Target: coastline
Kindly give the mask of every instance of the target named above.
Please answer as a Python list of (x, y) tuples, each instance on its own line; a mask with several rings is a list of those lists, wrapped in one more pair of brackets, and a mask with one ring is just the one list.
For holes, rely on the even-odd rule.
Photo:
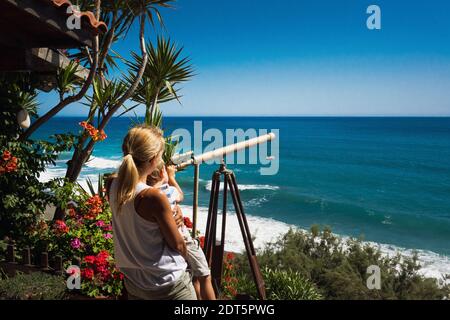
[[(383, 255), (391, 257), (399, 253), (405, 257), (411, 257), (415, 251), (418, 256), (418, 260), (422, 267), (419, 273), (423, 276), (429, 278), (441, 279), (446, 274), (450, 276), (450, 257), (446, 255), (441, 254), (428, 250), (406, 248), (392, 244), (369, 241), (362, 241), (363, 244), (368, 244), (379, 249)], [(254, 245), (256, 250), (260, 250), (268, 243), (276, 241), (279, 237), (283, 235), (290, 229), (298, 230), (308, 232), (309, 231), (296, 225), (283, 222), (272, 218), (262, 217), (250, 214), (246, 214), (251, 234), (254, 240)], [(225, 250), (237, 253), (241, 253), (245, 248), (239, 230), (239, 225), (234, 213), (229, 212), (227, 222), (226, 239)], [(206, 227), (206, 223), (208, 208), (199, 206), (198, 211), (198, 230), (203, 234)], [(59, 168), (51, 168), (51, 174), (49, 171), (41, 176), (40, 180), (45, 181), (49, 179), (62, 176), (66, 169)], [(82, 175), (78, 180), (81, 186), (87, 188), (86, 179), (87, 177), (96, 185), (99, 175), (91, 174), (87, 175)], [(188, 204), (182, 204), (181, 207), (185, 216), (192, 218), (192, 206)], [(104, 168), (104, 164), (98, 161), (99, 158), (94, 158), (94, 162), (88, 167), (99, 169)], [(352, 238), (346, 235), (336, 234), (334, 235), (345, 240)], [(110, 165), (119, 163), (117, 160), (106, 160), (111, 162)], [(221, 220), (220, 217), (218, 220), (219, 229), (221, 224)], [(268, 226), (270, 226), (270, 232), (267, 232)], [(221, 217), (220, 210), (218, 216)], [(446, 283), (450, 283), (449, 279)]]

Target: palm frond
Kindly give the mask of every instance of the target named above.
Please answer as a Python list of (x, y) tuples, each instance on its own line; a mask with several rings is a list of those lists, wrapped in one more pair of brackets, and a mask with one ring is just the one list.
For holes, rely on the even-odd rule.
[[(183, 48), (179, 48), (169, 39), (158, 36), (156, 46), (150, 42), (147, 44), (148, 62), (141, 81), (133, 97), (134, 102), (146, 105), (146, 118), (152, 118), (154, 111), (156, 105), (175, 100), (181, 104), (178, 85), (183, 82), (190, 80), (194, 75), (194, 71), (189, 59), (186, 57), (181, 58)], [(129, 75), (125, 76), (126, 82), (130, 84), (135, 81), (136, 74), (143, 62), (143, 58), (132, 51), (132, 60), (125, 63), (129, 68)]]

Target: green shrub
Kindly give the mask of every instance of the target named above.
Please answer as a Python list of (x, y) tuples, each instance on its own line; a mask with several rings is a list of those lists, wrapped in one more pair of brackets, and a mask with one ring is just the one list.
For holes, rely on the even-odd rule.
[[(316, 286), (298, 272), (290, 270), (273, 270), (267, 267), (262, 269), (262, 275), (265, 283), (266, 295), (267, 299), (272, 300), (320, 300), (324, 298), (319, 292)], [(248, 294), (253, 298), (257, 298), (257, 293), (253, 278), (247, 273), (238, 273), (236, 289), (239, 294)]]
[(60, 300), (66, 298), (66, 284), (64, 278), (39, 272), (28, 274), (19, 273), (14, 277), (6, 278), (0, 281), (0, 299), (15, 300)]
[[(32, 230), (43, 217), (47, 205), (54, 204), (58, 205), (66, 203), (67, 190), (58, 187), (63, 183), (61, 178), (55, 179), (45, 183), (39, 181), (40, 176), (48, 165), (54, 164), (61, 152), (70, 150), (73, 143), (72, 135), (53, 135), (49, 141), (29, 139), (22, 141), (16, 139), (24, 130), (17, 124), (17, 113), (22, 109), (27, 111), (33, 119), (37, 114), (37, 91), (30, 86), (30, 80), (16, 75), (5, 76), (1, 73), (0, 78), (0, 125), (2, 129), (0, 133), (0, 240), (6, 236), (15, 239), (16, 243), (30, 245), (27, 241), (29, 237), (28, 233)], [(7, 170), (7, 163), (11, 165), (15, 160), (16, 164)], [(52, 194), (46, 191), (49, 190), (60, 190)]]
[(273, 270), (267, 267), (262, 271), (267, 293), (267, 298), (271, 300), (319, 300), (323, 298), (312, 283), (298, 272), (290, 270)]
[[(411, 300), (424, 299), (442, 299), (449, 298), (450, 292), (450, 286), (437, 283), (436, 279), (425, 278), (418, 273), (420, 266), (416, 256), (410, 257), (403, 257), (399, 255), (392, 257), (388, 257), (382, 254), (379, 249), (354, 239), (345, 240), (332, 234), (329, 228), (321, 230), (317, 227), (313, 227), (310, 232), (291, 230), (275, 242), (268, 244), (258, 255), (258, 260), (262, 269), (283, 270), (287, 272), (291, 270), (315, 284), (325, 299), (407, 299)], [(381, 290), (368, 289), (366, 283), (368, 276), (367, 269), (371, 264), (380, 267), (381, 277)], [(245, 255), (239, 255), (236, 260), (236, 264), (241, 273), (246, 274), (248, 279), (252, 279)]]

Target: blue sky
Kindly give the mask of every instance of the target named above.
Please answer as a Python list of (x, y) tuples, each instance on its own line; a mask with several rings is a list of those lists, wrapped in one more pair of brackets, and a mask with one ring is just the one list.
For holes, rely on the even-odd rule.
[[(194, 0), (178, 0), (174, 10), (163, 10), (167, 33), (176, 43), (183, 46), (185, 54), (190, 56), (197, 74), (189, 83), (183, 84), (181, 107), (177, 102), (161, 105), (164, 115), (395, 115), (450, 115), (450, 2), (442, 0), (417, 1), (395, 0), (327, 0), (306, 1), (302, 0), (268, 1), (262, 0), (220, 1)], [(367, 7), (373, 3), (381, 8), (381, 30), (370, 30), (366, 27)], [(123, 43), (115, 48), (127, 58), (130, 49), (138, 51), (135, 28)], [(59, 115), (83, 115), (87, 110), (82, 105), (73, 104)], [(41, 112), (46, 110), (55, 100), (51, 94), (42, 98)]]

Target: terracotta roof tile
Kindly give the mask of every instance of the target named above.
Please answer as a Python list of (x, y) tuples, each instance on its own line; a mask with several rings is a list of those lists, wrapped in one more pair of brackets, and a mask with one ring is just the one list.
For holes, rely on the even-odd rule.
[[(106, 32), (107, 30), (107, 26), (104, 22), (97, 20), (95, 16), (92, 12), (88, 11), (80, 12), (73, 10), (73, 11), (76, 16), (80, 16), (82, 20), (86, 21), (92, 28), (95, 33), (102, 32)], [(58, 7), (65, 7), (65, 8), (73, 6), (71, 2), (68, 0), (46, 0), (46, 2), (49, 2)]]

